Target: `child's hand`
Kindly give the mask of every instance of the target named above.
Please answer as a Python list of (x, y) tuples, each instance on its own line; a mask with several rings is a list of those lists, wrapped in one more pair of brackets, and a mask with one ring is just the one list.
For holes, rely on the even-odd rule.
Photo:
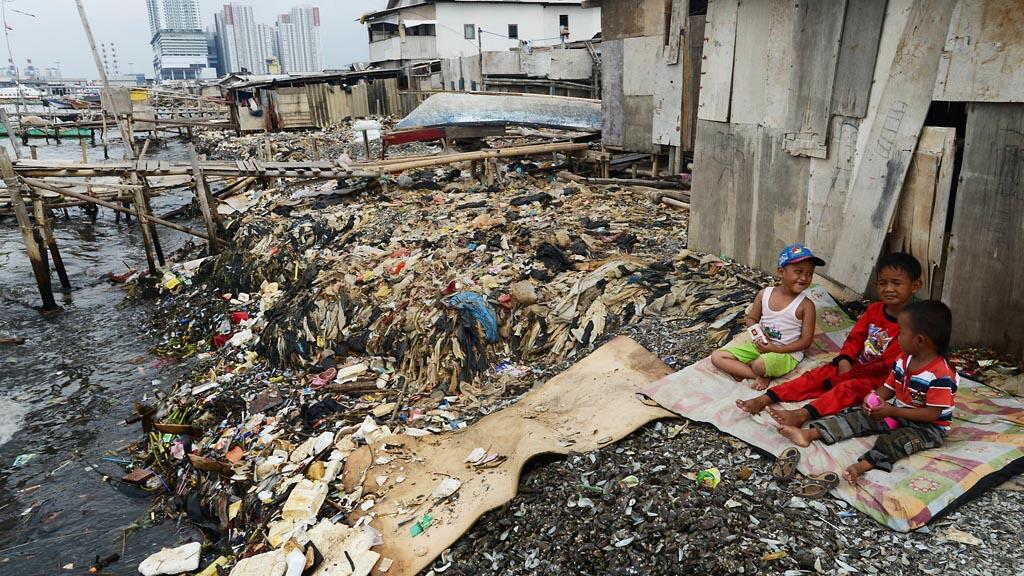
[(759, 341), (755, 341), (754, 343), (759, 352), (763, 354), (766, 353), (775, 353), (779, 352), (779, 347), (775, 344), (771, 342), (765, 343)]
[(880, 405), (874, 408), (870, 408), (865, 401), (863, 408), (872, 419), (881, 419), (892, 415), (892, 413), (894, 406), (888, 402), (883, 401)]

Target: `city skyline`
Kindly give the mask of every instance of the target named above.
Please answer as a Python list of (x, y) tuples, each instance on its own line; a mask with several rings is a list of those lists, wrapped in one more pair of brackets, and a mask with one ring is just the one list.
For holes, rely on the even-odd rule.
[(254, 17), (252, 8), (244, 3), (232, 2), (225, 5), (214, 17), (215, 25), (207, 31), (214, 36), (209, 43), (216, 48), (215, 58), (218, 75), (245, 70), (255, 74), (316, 72), (324, 69), (324, 57), (320, 23), (320, 10), (318, 6), (306, 5), (294, 6), (276, 17), (273, 26), (260, 22)]
[[(21, 71), (26, 68), (29, 58), (38, 69), (59, 69), (63, 77), (94, 79), (98, 77), (73, 0), (16, 0), (5, 3), (13, 58)], [(255, 20), (272, 26), (278, 16), (296, 6), (307, 4), (319, 6), (322, 24), (323, 68), (338, 68), (368, 60), (368, 47), (365, 41), (365, 27), (357, 21), (361, 14), (384, 8), (387, 0), (356, 0), (337, 2), (252, 0), (239, 3), (252, 7)], [(121, 74), (143, 74), (153, 77), (151, 37), (145, 0), (130, 0), (123, 2), (85, 0), (85, 6), (97, 43), (114, 44), (117, 48)], [(214, 14), (223, 8), (225, 0), (199, 0), (200, 23), (204, 33), (214, 22)], [(69, 31), (54, 39), (53, 30)]]

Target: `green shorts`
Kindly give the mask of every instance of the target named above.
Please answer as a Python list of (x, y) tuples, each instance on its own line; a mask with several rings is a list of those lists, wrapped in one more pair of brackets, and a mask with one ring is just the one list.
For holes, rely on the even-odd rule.
[(724, 348), (725, 351), (730, 353), (738, 360), (746, 364), (749, 364), (759, 358), (763, 358), (765, 365), (765, 376), (773, 378), (782, 376), (789, 373), (799, 364), (799, 360), (789, 353), (760, 353), (752, 341), (740, 345)]

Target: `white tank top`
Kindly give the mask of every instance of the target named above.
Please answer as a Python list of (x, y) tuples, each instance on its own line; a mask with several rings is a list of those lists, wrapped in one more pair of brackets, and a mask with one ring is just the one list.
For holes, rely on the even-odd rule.
[[(762, 311), (760, 323), (767, 337), (772, 341), (781, 345), (788, 345), (800, 339), (802, 332), (802, 322), (796, 315), (796, 311), (806, 297), (806, 293), (801, 293), (794, 298), (790, 304), (780, 311), (775, 311), (770, 308), (769, 303), (774, 287), (767, 287), (764, 292), (762, 298)], [(790, 353), (798, 359), (802, 359), (803, 351)]]

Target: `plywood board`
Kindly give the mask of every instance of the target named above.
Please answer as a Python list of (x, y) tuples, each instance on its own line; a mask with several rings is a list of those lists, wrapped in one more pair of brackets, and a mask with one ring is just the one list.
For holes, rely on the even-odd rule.
[(484, 75), (506, 75), (508, 76), (521, 74), (520, 55), (523, 53), (519, 51), (492, 51), (483, 53)]
[(683, 33), (686, 26), (689, 10), (689, 0), (671, 0), (671, 9), (670, 20), (668, 24), (666, 43), (666, 48), (664, 52), (664, 62), (669, 65), (674, 65), (679, 64)]
[(948, 235), (946, 226), (951, 206), (954, 167), (956, 160), (956, 131), (952, 129), (946, 129), (943, 143), (942, 156), (935, 195), (935, 203), (931, 220), (932, 224), (928, 258), (931, 277), (929, 297), (935, 299), (941, 298), (942, 293)]
[(648, 36), (661, 36), (664, 31), (664, 0), (612, 0), (601, 4), (601, 20), (603, 41), (614, 40), (621, 40), (626, 38)]
[[(955, 128), (925, 126), (922, 131), (904, 182), (887, 245), (889, 252), (900, 251), (914, 255), (922, 265), (922, 287), (917, 296), (928, 298), (931, 292), (933, 273), (940, 263), (931, 259), (933, 253), (941, 254), (941, 245), (944, 239), (946, 210), (938, 205), (944, 202), (948, 205), (949, 181), (940, 186), (940, 175), (944, 164), (952, 164), (954, 156), (943, 156), (955, 140)], [(931, 245), (933, 238), (940, 244), (940, 248), (937, 252)], [(948, 192), (943, 199), (940, 195), (940, 187)], [(944, 174), (949, 178), (953, 173), (948, 169)], [(942, 220), (932, 220), (936, 215)]]
[[(381, 532), (384, 543), (373, 550), (395, 562), (387, 574), (418, 574), (488, 511), (503, 505), (515, 496), (523, 467), (530, 459), (545, 453), (564, 454), (588, 452), (620, 439), (650, 421), (671, 416), (664, 408), (645, 405), (636, 398), (637, 391), (672, 372), (657, 356), (626, 337), (618, 337), (559, 375), (530, 391), (514, 405), (486, 416), (459, 433), (424, 437), (392, 436), (376, 444), (372, 452), (367, 446), (351, 454), (346, 463), (343, 483), (349, 492), (360, 485), (377, 495), (370, 511), (353, 513), (348, 520), (355, 522), (364, 514), (374, 515), (371, 525)], [(508, 457), (494, 468), (474, 469), (463, 460), (476, 448)], [(414, 538), (410, 533), (411, 523), (398, 523), (413, 512), (419, 517), (428, 512), (434, 519), (430, 527)], [(453, 498), (438, 501), (431, 495), (445, 478), (462, 482)], [(384, 454), (384, 444), (392, 445), (385, 464), (374, 464)], [(412, 512), (396, 513), (404, 507), (413, 508)], [(386, 476), (382, 486), (375, 479)], [(407, 480), (397, 484), (399, 475)]]
[(790, 81), (793, 62), (793, 24), (797, 7), (793, 0), (767, 0), (759, 2), (741, 3), (738, 10), (730, 122), (737, 123), (762, 124), (772, 127), (783, 127), (790, 98)]
[(683, 76), (684, 66), (681, 62), (676, 64), (667, 64), (665, 59), (652, 63), (652, 68), (658, 68), (659, 72), (655, 76), (655, 92), (653, 102), (652, 142), (656, 144), (675, 146), (680, 146), (681, 114), (682, 116), (684, 81)]
[(941, 48), (944, 42), (955, 0), (921, 0), (913, 4), (884, 87), (880, 93), (876, 119), (871, 124), (864, 154), (856, 169), (847, 204), (844, 226), (832, 260), (826, 269), (826, 276), (856, 291), (866, 290), (874, 265), (881, 250), (915, 146), (931, 101), (931, 88), (934, 84)]
[(580, 49), (572, 49), (568, 50), (551, 50), (550, 55), (550, 66), (548, 74), (549, 79), (582, 80), (590, 81), (594, 72), (594, 62), (588, 50)]
[(699, 85), (701, 69), (705, 16), (700, 15), (689, 17), (685, 36), (688, 40), (688, 46), (682, 57), (683, 98), (680, 127), (680, 147), (685, 151), (692, 151), (694, 147), (694, 141), (696, 133), (697, 113), (699, 94)]
[(951, 101), (1024, 102), (1024, 16), (1024, 4), (1019, 0), (960, 0), (953, 17), (940, 64), (934, 92), (934, 100)]
[(794, 155), (825, 158), (827, 154), (827, 135), (832, 97), (832, 92), (836, 71), (846, 0), (803, 0), (799, 5), (796, 17), (795, 53), (793, 85), (793, 99), (790, 107), (784, 146), (786, 151)]
[(957, 190), (944, 283), (943, 300), (952, 308), (954, 344), (968, 346), (993, 346), (1019, 355), (1024, 349), (1024, 273), (1020, 256), (1024, 251), (1024, 104), (971, 103), (968, 112), (963, 159)]
[(698, 114), (699, 119), (721, 122), (729, 122), (738, 8), (738, 0), (709, 0), (705, 28), (705, 34)]
[(729, 124), (698, 120), (691, 201), (690, 247), (697, 250), (724, 255), (767, 271), (775, 271), (778, 251), (789, 243), (803, 241), (806, 204), (807, 161), (782, 152), (782, 133), (780, 129), (754, 125)]
[(867, 111), (875, 64), (885, 16), (887, 0), (847, 0), (847, 5), (840, 46), (832, 97), (831, 113), (852, 117), (863, 118)]
[(649, 153), (654, 151), (652, 135), (653, 125), (653, 96), (624, 96), (624, 118), (629, 119), (628, 122), (624, 122), (622, 147), (628, 151)]
[(831, 259), (840, 231), (844, 224), (844, 212), (855, 163), (857, 141), (861, 123), (860, 119), (833, 115), (829, 136), (829, 156), (825, 159), (810, 158), (809, 163), (807, 197), (806, 243), (814, 252), (827, 261)]
[(609, 146), (622, 146), (623, 140), (623, 120), (624, 106), (623, 83), (623, 44), (621, 40), (602, 41), (602, 142)]
[(656, 77), (664, 71), (661, 54), (662, 48), (660, 37), (639, 37), (623, 39), (623, 95), (628, 96), (652, 96), (655, 92)]

